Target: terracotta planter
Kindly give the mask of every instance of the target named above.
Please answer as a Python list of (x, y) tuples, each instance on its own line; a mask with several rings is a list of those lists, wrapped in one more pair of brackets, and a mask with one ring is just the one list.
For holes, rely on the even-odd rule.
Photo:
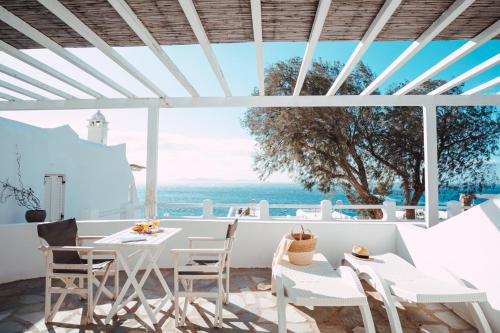
[(26, 210), (25, 217), (26, 221), (31, 223), (40, 222), (44, 222), (46, 217), (46, 211), (44, 210), (28, 210), (27, 212)]

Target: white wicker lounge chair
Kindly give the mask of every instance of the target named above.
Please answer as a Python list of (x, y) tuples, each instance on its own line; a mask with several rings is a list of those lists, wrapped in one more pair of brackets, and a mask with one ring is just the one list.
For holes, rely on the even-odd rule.
[(343, 259), (352, 266), (361, 279), (366, 281), (381, 294), (383, 299), (393, 333), (399, 333), (403, 332), (396, 308), (396, 301), (401, 300), (413, 303), (465, 303), (469, 305), (477, 327), (480, 332), (491, 333), (491, 329), (478, 303), (487, 301), (486, 293), (475, 289), (469, 288), (459, 283), (454, 284), (440, 280), (425, 274), (402, 258), (392, 253), (372, 256), (370, 260), (360, 259), (346, 252)]
[(274, 268), (276, 275), (276, 290), (278, 302), (278, 311), (279, 333), (284, 333), (287, 331), (286, 326), (286, 304), (291, 303), (300, 306), (356, 306), (360, 309), (366, 333), (376, 333), (367, 298), (364, 292), (360, 282), (355, 273), (350, 267), (342, 266), (335, 270), (321, 253), (315, 253), (312, 264), (305, 266), (298, 266), (289, 263), (287, 256), (284, 256)]

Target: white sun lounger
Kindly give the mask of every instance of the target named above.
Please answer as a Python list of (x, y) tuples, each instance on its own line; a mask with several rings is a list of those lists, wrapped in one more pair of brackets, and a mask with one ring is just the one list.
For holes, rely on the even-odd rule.
[(393, 333), (399, 333), (403, 332), (396, 308), (396, 301), (401, 300), (413, 303), (468, 303), (477, 326), (479, 332), (491, 333), (491, 329), (478, 303), (487, 301), (487, 297), (485, 292), (469, 288), (462, 285), (445, 282), (427, 275), (400, 257), (392, 253), (372, 256), (372, 260), (362, 260), (346, 252), (343, 259), (352, 266), (361, 279), (366, 281), (381, 294), (383, 299)]
[(316, 253), (312, 263), (307, 266), (299, 266), (293, 265), (288, 262), (288, 257), (284, 256), (279, 263), (275, 266), (276, 276), (276, 290), (278, 301), (278, 311), (279, 333), (286, 333), (286, 304), (291, 303), (300, 306), (359, 306), (364, 324), (365, 332), (370, 333), (375, 333), (375, 329), (367, 299), (360, 282), (353, 270), (349, 267), (344, 266), (334, 269), (322, 254)]

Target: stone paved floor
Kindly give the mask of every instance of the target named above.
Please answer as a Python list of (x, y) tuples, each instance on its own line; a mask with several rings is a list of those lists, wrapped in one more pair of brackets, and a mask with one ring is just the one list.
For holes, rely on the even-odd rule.
[[(216, 329), (212, 326), (214, 303), (199, 298), (188, 309), (188, 325), (180, 330), (175, 329), (173, 325), (173, 308), (169, 302), (158, 315), (159, 323), (157, 327), (149, 326), (144, 310), (131, 302), (112, 326), (97, 324), (86, 326), (82, 324), (82, 303), (76, 295), (67, 297), (61, 311), (56, 315), (54, 324), (46, 326), (44, 322), (44, 279), (31, 279), (0, 285), (0, 333), (29, 332), (142, 332), (150, 331), (177, 332), (277, 332), (276, 298), (268, 291), (260, 291), (258, 286), (269, 284), (270, 269), (234, 269), (231, 273), (231, 290), (230, 303), (224, 307), (224, 328)], [(308, 333), (318, 332), (339, 333), (352, 332), (359, 333), (364, 332), (361, 316), (357, 308), (349, 307), (328, 308), (318, 307), (311, 309), (289, 305), (287, 309), (288, 331)], [(441, 305), (419, 306), (404, 304), (404, 308), (398, 309), (404, 332), (455, 333), (477, 332), (469, 324)], [(390, 332), (387, 316), (377, 293), (369, 290), (365, 285), (368, 294), (373, 317), (378, 332)], [(160, 290), (156, 278), (149, 278), (145, 287), (146, 296), (153, 299), (160, 297), (155, 291)], [(97, 320), (102, 321), (111, 305), (103, 299), (97, 310)], [(162, 270), (169, 284), (173, 283), (172, 270)], [(214, 286), (209, 283), (203, 283), (198, 288), (210, 289)]]

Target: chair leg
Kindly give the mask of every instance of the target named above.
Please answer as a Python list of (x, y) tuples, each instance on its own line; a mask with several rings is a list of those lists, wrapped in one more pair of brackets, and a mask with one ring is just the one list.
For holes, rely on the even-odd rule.
[(46, 275), (45, 282), (45, 323), (47, 323), (49, 322), (49, 318), (51, 311), (51, 296), (52, 296), (50, 292), (51, 284), (51, 278), (47, 276)]
[(184, 327), (187, 314), (188, 303), (189, 304), (191, 300), (191, 298), (192, 297), (188, 296), (192, 291), (192, 281), (188, 281), (184, 283), (183, 284), (184, 288), (187, 293), (186, 297), (184, 299), (183, 309), (181, 317), (181, 325)]
[(228, 264), (226, 267), (226, 274), (225, 279), (226, 287), (225, 291), (224, 304), (228, 304), (229, 303), (230, 279), (229, 275), (230, 273), (230, 268)]
[[(84, 287), (84, 278), (80, 277), (78, 279), (78, 287), (81, 289), (85, 288)], [(81, 300), (85, 300), (86, 298), (87, 297), (83, 294), (80, 294), (80, 298)]]
[(87, 278), (87, 324), (92, 324), (93, 322), (93, 278), (92, 273), (89, 274)]
[(174, 299), (175, 323), (175, 327), (178, 327), (179, 325), (179, 318), (180, 320), (179, 312), (180, 308), (179, 303), (179, 285), (178, 274), (176, 271), (174, 274)]
[(218, 282), (218, 294), (216, 310), (217, 311), (216, 318), (217, 318), (216, 322), (216, 326), (220, 328), (224, 327), (223, 326), (223, 309), (224, 295), (224, 291), (222, 277), (219, 277)]

